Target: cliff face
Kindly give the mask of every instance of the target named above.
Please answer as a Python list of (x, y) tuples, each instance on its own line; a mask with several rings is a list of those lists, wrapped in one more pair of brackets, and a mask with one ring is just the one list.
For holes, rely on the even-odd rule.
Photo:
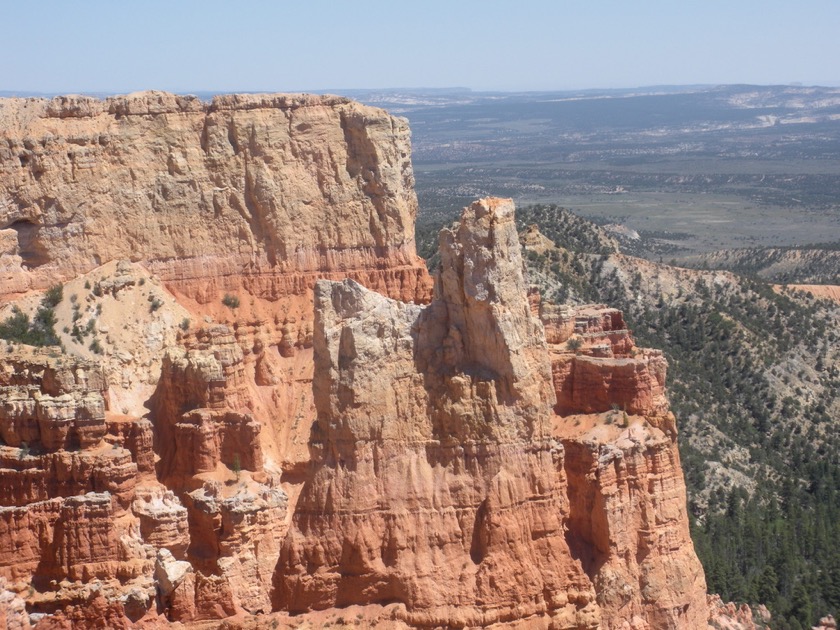
[(413, 226), (416, 209), (407, 122), (341, 98), (298, 95), (221, 95), (206, 105), (198, 99), (153, 91), (101, 100), (88, 97), (60, 97), (53, 99), (10, 99), (0, 102), (0, 220), (5, 292), (42, 288), (58, 278), (71, 278), (110, 260), (143, 261), (172, 288), (203, 303), (215, 299), (218, 292), (243, 287), (252, 295), (272, 299), (297, 294), (319, 274), (354, 275), (361, 281), (406, 300), (425, 297), (424, 275), (414, 253)]
[(553, 401), (546, 344), (539, 321), (529, 311), (511, 201), (483, 200), (467, 208), (458, 227), (442, 235), (442, 269), (433, 301), (428, 307), (406, 305), (372, 293), (351, 281), (318, 284), (316, 291), (315, 360), (315, 398), (318, 415), (311, 440), (315, 455), (282, 550), (276, 576), (277, 606), (295, 612), (356, 604), (397, 602), (402, 618), (421, 625), (480, 625), (527, 620), (560, 628), (597, 627), (598, 613), (589, 581), (572, 558), (563, 533), (567, 514), (562, 448), (550, 439), (550, 411)]
[(576, 307), (540, 305), (549, 341), (553, 381), (557, 394), (555, 433), (565, 447), (570, 506), (569, 532), (571, 549), (593, 581), (602, 610), (602, 626), (620, 629), (627, 620), (634, 620), (635, 627), (668, 628), (702, 628), (707, 617), (705, 576), (691, 544), (686, 503), (686, 492), (676, 439), (676, 423), (665, 396), (666, 361), (659, 351), (636, 347), (620, 311), (599, 304)]
[[(24, 581), (42, 589), (49, 581), (86, 583), (98, 581), (130, 583), (151, 568), (143, 547), (135, 534), (135, 519), (130, 510), (138, 481), (138, 466), (130, 451), (113, 438), (107, 442), (103, 371), (94, 363), (48, 351), (37, 351), (20, 348), (5, 357), (0, 370), (0, 424), (4, 443), (0, 448), (0, 501), (0, 575), (16, 588)], [(129, 426), (133, 422), (125, 417), (124, 423)], [(138, 451), (140, 461), (146, 454)]]
[[(528, 299), (510, 201), (486, 199), (467, 207), (458, 226), (441, 234), (441, 269), (432, 303), (426, 307), (401, 304), (368, 292), (352, 282), (320, 284), (316, 290), (315, 354), (317, 419), (311, 444), (316, 453), (284, 544), (276, 576), (277, 606), (295, 612), (356, 604), (397, 602), (396, 615), (413, 623), (446, 625), (526, 622), (564, 628), (703, 628), (707, 615), (705, 581), (690, 540), (674, 422), (661, 390), (665, 366), (660, 354), (636, 350), (619, 311), (596, 306), (562, 313)], [(550, 377), (596, 355), (602, 359), (582, 394), (567, 380)], [(610, 384), (626, 372), (638, 375), (614, 389)], [(572, 352), (565, 345), (573, 335), (586, 337)], [(536, 314), (541, 310), (548, 327), (550, 345)], [(574, 415), (552, 415), (556, 395), (560, 408)], [(630, 403), (630, 412), (611, 410), (621, 402)]]
[(0, 304), (33, 310), (38, 291), (62, 278), (66, 297), (55, 309), (58, 333), (69, 353), (4, 344), (0, 370), (0, 614), (25, 628), (21, 601), (47, 627), (203, 621), (239, 614), (304, 613), (360, 605), (365, 623), (618, 629), (703, 627), (706, 611), (703, 576), (690, 543), (673, 418), (664, 395), (665, 363), (660, 353), (636, 348), (619, 312), (599, 305), (576, 311), (544, 304), (527, 288), (510, 200), (485, 199), (467, 208), (459, 224), (441, 234), (442, 271), (433, 287), (412, 240), (416, 208), (406, 122), (338, 97), (263, 95), (218, 97), (209, 104), (161, 92), (99, 100), (82, 97), (0, 102)]
[[(87, 583), (108, 580), (119, 594), (136, 587), (143, 593), (131, 615), (162, 614), (184, 621), (268, 610), (272, 576), (289, 518), (288, 493), (296, 497), (296, 476), (309, 458), (307, 444), (314, 413), (312, 394), (312, 288), (317, 278), (353, 278), (382, 293), (408, 301), (428, 301), (432, 283), (414, 249), (415, 196), (407, 124), (380, 111), (337, 97), (265, 95), (217, 97), (211, 104), (163, 93), (144, 93), (101, 100), (84, 97), (0, 100), (0, 304), (15, 300), (26, 310), (30, 292), (63, 281), (66, 298), (55, 308), (57, 334), (71, 353), (86, 357), (97, 370), (68, 367), (76, 388), (66, 391), (39, 374), (53, 364), (23, 365), (17, 357), (4, 368), (21, 383), (4, 383), (0, 413), (3, 548), (22, 550), (2, 568), (18, 589), (56, 577)], [(27, 602), (36, 612), (79, 603), (86, 594), (64, 586), (44, 592), (56, 601), (44, 605), (39, 591)], [(191, 570), (176, 572), (157, 605), (154, 585), (181, 561)], [(78, 516), (77, 528), (115, 522), (95, 536), (68, 525)], [(130, 571), (121, 565), (137, 552), (145, 564)], [(78, 553), (84, 549), (103, 561), (95, 565)], [(102, 501), (106, 490), (114, 507), (109, 515)], [(175, 565), (155, 557), (166, 549)], [(93, 337), (104, 357), (87, 347)]]

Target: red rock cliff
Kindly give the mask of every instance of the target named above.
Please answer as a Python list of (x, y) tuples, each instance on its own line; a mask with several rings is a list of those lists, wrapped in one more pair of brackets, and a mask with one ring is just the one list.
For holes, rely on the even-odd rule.
[(676, 423), (665, 395), (666, 362), (660, 351), (637, 348), (619, 310), (600, 305), (574, 307), (541, 305), (540, 311), (547, 330), (554, 386), (557, 394), (555, 434), (565, 447), (570, 509), (569, 540), (574, 556), (579, 559), (595, 586), (604, 628), (705, 628), (707, 612), (704, 574), (691, 542), (686, 504), (686, 492), (676, 439)]
[(208, 105), (195, 98), (154, 91), (100, 100), (82, 96), (41, 99), (3, 99), (0, 108), (0, 239), (5, 293), (46, 286), (59, 278), (70, 278), (113, 259), (143, 261), (171, 287), (202, 302), (216, 299), (218, 292), (243, 287), (252, 295), (272, 299), (299, 294), (320, 275), (356, 276), (359, 281), (406, 300), (426, 298), (428, 288), (414, 249), (415, 194), (407, 122), (339, 97), (298, 95), (218, 95)]
[(351, 281), (319, 284), (316, 289), (315, 370), (314, 390), (318, 415), (310, 444), (315, 454), (281, 553), (275, 578), (277, 606), (295, 612), (354, 604), (399, 603), (398, 616), (417, 625), (467, 626), (524, 622), (560, 628), (595, 628), (599, 620), (590, 582), (571, 554), (564, 535), (568, 512), (562, 447), (551, 439), (551, 407), (554, 401), (543, 329), (528, 306), (511, 200), (485, 199), (466, 209), (458, 226), (441, 234), (442, 270), (432, 303), (426, 307), (408, 305), (379, 296)]
[[(307, 443), (314, 414), (312, 394), (312, 289), (317, 279), (351, 277), (391, 297), (420, 302), (428, 300), (432, 284), (414, 248), (415, 199), (407, 122), (342, 98), (299, 95), (222, 96), (205, 105), (196, 98), (153, 92), (99, 100), (87, 97), (0, 100), (0, 303), (18, 299), (25, 307), (27, 293), (64, 280), (66, 299), (56, 310), (60, 327), (86, 325), (100, 331), (105, 371), (60, 370), (89, 380), (66, 391), (15, 359), (6, 369), (22, 386), (0, 393), (1, 518), (0, 547), (25, 553), (4, 555), (0, 568), (21, 589), (38, 586), (27, 605), (44, 612), (69, 603), (83, 611), (84, 587), (108, 582), (108, 606), (134, 588), (133, 617), (159, 612), (181, 621), (268, 610), (272, 576), (289, 518), (287, 490), (295, 498), (297, 481), (280, 481), (285, 471), (297, 475), (308, 459)], [(177, 575), (157, 600), (155, 590), (171, 568)], [(70, 352), (93, 355), (59, 331)], [(76, 585), (47, 586), (47, 580), (62, 578)], [(112, 513), (108, 515), (102, 491), (109, 492)]]
[(81, 299), (57, 307), (60, 325), (76, 323), (77, 303), (101, 333), (103, 362), (60, 332), (73, 357), (15, 347), (0, 360), (0, 521), (0, 615), (26, 623), (21, 602), (52, 625), (191, 622), (280, 609), (296, 613), (357, 604), (382, 608), (402, 624), (587, 628), (703, 628), (706, 589), (688, 534), (674, 420), (664, 395), (665, 362), (659, 353), (636, 349), (618, 311), (599, 307), (576, 312), (528, 301), (510, 200), (487, 199), (467, 208), (459, 225), (441, 235), (443, 267), (430, 306), (431, 282), (412, 242), (416, 207), (406, 122), (338, 97), (263, 95), (217, 97), (211, 104), (163, 93), (143, 93), (101, 101), (86, 97), (0, 101), (0, 303), (27, 304), (28, 295), (62, 278)]
[[(315, 387), (318, 416), (311, 443), (315, 456), (284, 543), (276, 576), (276, 606), (296, 612), (357, 604), (397, 603), (391, 614), (415, 624), (478, 625), (497, 622), (566, 628), (703, 628), (708, 615), (704, 577), (689, 537), (685, 490), (675, 438), (675, 423), (663, 394), (665, 362), (657, 352), (637, 350), (618, 310), (599, 306), (558, 310), (536, 302), (524, 282), (511, 201), (486, 199), (469, 206), (456, 227), (441, 233), (441, 269), (433, 302), (424, 308), (383, 299), (352, 283), (318, 285), (316, 292)], [(577, 370), (578, 363), (602, 358), (590, 372)], [(548, 344), (536, 314), (541, 311), (548, 330)], [(571, 351), (566, 344), (573, 335), (583, 340)]]

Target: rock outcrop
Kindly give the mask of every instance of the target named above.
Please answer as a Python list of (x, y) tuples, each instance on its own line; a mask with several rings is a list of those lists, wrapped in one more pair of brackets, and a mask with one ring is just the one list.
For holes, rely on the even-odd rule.
[(691, 543), (686, 506), (686, 493), (675, 442), (670, 435), (653, 426), (642, 416), (629, 416), (625, 427), (607, 424), (609, 416), (591, 423), (580, 423), (589, 430), (577, 432), (559, 422), (557, 433), (565, 446), (570, 508), (569, 531), (573, 555), (580, 560), (594, 584), (602, 611), (603, 628), (621, 628), (626, 619), (644, 621), (649, 628), (702, 628), (706, 618), (706, 589), (704, 575)]
[[(634, 346), (619, 311), (592, 306), (572, 314), (570, 326), (554, 311), (547, 343), (524, 279), (510, 200), (485, 199), (466, 209), (458, 226), (441, 234), (441, 269), (432, 303), (426, 307), (401, 304), (374, 294), (352, 282), (319, 284), (316, 290), (315, 389), (318, 414), (311, 445), (315, 454), (278, 565), (276, 606), (297, 612), (358, 604), (398, 602), (397, 617), (422, 625), (479, 625), (498, 622), (565, 627), (703, 628), (708, 614), (703, 573), (691, 546), (673, 419), (663, 395), (645, 397), (639, 382), (591, 394), (611, 407), (627, 391), (629, 400), (644, 399), (618, 422), (587, 408), (573, 420), (552, 414), (555, 384), (560, 400), (573, 400), (564, 382), (550, 379), (552, 363), (577, 361), (560, 347), (574, 334), (587, 338), (576, 349), (605, 355), (630, 354)], [(649, 355), (635, 355), (624, 360), (645, 363)]]
[(273, 300), (299, 294), (320, 275), (351, 276), (376, 289), (407, 300), (426, 297), (425, 273), (414, 252), (414, 218), (416, 209), (407, 122), (336, 96), (282, 95), (218, 95), (207, 105), (196, 98), (151, 91), (101, 100), (83, 96), (0, 100), (0, 220), (5, 292), (43, 287), (59, 278), (72, 278), (110, 260), (143, 261), (170, 286), (202, 303), (221, 298), (223, 292), (244, 288), (249, 294)]
[(689, 540), (674, 418), (665, 399), (665, 360), (658, 352), (636, 348), (619, 311), (598, 305), (576, 310), (543, 304), (525, 280), (510, 200), (484, 199), (466, 209), (459, 224), (441, 234), (442, 269), (434, 287), (414, 247), (415, 197), (406, 122), (341, 98), (292, 95), (222, 96), (205, 105), (196, 99), (154, 92), (100, 100), (84, 97), (0, 101), (0, 318), (15, 304), (33, 314), (39, 291), (61, 279), (66, 297), (55, 308), (57, 334), (68, 352), (5, 345), (0, 367), (0, 619), (27, 628), (29, 611), (39, 627), (124, 627), (290, 613), (326, 620), (332, 607), (353, 607), (367, 624), (622, 629), (704, 627), (707, 612), (703, 575)]
[(669, 407), (665, 393), (665, 379), (667, 364), (660, 350), (636, 348), (620, 311), (601, 305), (591, 305), (576, 307), (546, 305), (541, 314), (551, 348), (553, 379), (558, 400), (555, 410), (562, 415), (577, 413), (600, 413), (616, 408), (634, 415), (657, 416), (666, 415)]
[(622, 628), (628, 620), (633, 628), (703, 628), (707, 617), (705, 577), (690, 540), (685, 487), (676, 439), (676, 423), (665, 395), (666, 362), (660, 351), (637, 348), (619, 310), (602, 305), (568, 306), (537, 305), (549, 339), (553, 381), (557, 395), (555, 434), (565, 447), (570, 506), (569, 533), (573, 554), (580, 560), (595, 586), (604, 628)]
[[(22, 584), (30, 586), (27, 602), (38, 613), (40, 593), (48, 584), (111, 582), (127, 584), (149, 572), (152, 565), (136, 533), (136, 520), (131, 511), (139, 478), (138, 465), (118, 437), (107, 433), (105, 380), (101, 370), (94, 362), (61, 354), (53, 350), (36, 350), (19, 347), (7, 352), (0, 370), (0, 434), (5, 443), (0, 448), (0, 576), (19, 589)], [(47, 610), (78, 601), (76, 589), (60, 587), (49, 594)], [(132, 424), (132, 420), (125, 417), (124, 424)]]
[[(131, 580), (139, 569), (149, 584), (157, 551), (166, 550), (195, 569), (163, 608), (182, 621), (269, 610), (271, 579), (289, 519), (288, 492), (296, 496), (296, 480), (309, 458), (307, 443), (314, 414), (312, 394), (312, 289), (317, 279), (351, 277), (393, 298), (427, 302), (432, 284), (414, 248), (415, 198), (407, 122), (342, 98), (299, 95), (222, 96), (208, 102), (156, 92), (99, 100), (87, 97), (0, 100), (0, 305), (14, 299), (27, 308), (27, 293), (63, 280), (66, 298), (55, 308), (56, 332), (69, 351), (102, 366), (96, 383), (79, 383), (78, 391), (6, 391), (2, 396), (0, 461), (3, 546), (26, 549), (25, 559), (2, 569), (15, 579), (40, 582), (62, 576), (82, 581)], [(96, 552), (120, 575), (105, 575), (80, 556), (78, 571), (67, 577), (67, 562), (53, 559), (63, 513), (74, 506), (96, 521), (89, 493), (109, 492), (118, 529), (102, 533), (108, 549)], [(73, 558), (70, 542), (84, 535), (62, 528), (63, 558)], [(131, 554), (144, 558), (142, 569), (123, 567)], [(114, 539), (119, 542), (118, 565), (112, 564)], [(68, 594), (64, 601), (78, 605), (79, 597)]]
[(551, 439), (551, 407), (555, 399), (550, 384), (548, 353), (541, 325), (529, 309), (511, 201), (487, 199), (466, 208), (459, 226), (441, 234), (442, 271), (429, 307), (406, 305), (371, 293), (352, 281), (319, 284), (316, 289), (315, 396), (318, 415), (311, 442), (315, 455), (281, 554), (276, 578), (278, 606), (295, 612), (356, 604), (399, 602), (403, 618), (422, 625), (482, 625), (499, 622), (553, 623), (558, 628), (597, 627), (598, 613), (590, 583), (568, 549), (563, 530), (568, 517), (562, 447)]
[(20, 596), (6, 588), (7, 584), (5, 579), (0, 578), (0, 627), (10, 630), (27, 630), (31, 627), (29, 617), (25, 607), (25, 602)]

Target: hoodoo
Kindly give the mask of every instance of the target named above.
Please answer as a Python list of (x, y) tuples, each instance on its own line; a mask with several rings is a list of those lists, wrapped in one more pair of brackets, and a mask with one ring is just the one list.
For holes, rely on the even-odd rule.
[(703, 572), (691, 545), (673, 416), (664, 395), (666, 361), (657, 351), (636, 349), (620, 312), (599, 304), (576, 309), (542, 303), (524, 274), (512, 200), (489, 198), (470, 204), (457, 224), (440, 234), (441, 265), (433, 283), (414, 248), (416, 207), (407, 122), (342, 98), (299, 95), (229, 95), (204, 104), (196, 98), (149, 92), (100, 100), (84, 97), (0, 101), (0, 319), (49, 327), (64, 347), (34, 349), (12, 340), (1, 345), (0, 378), (0, 618), (18, 625), (125, 627), (264, 615), (280, 626), (353, 606), (362, 625), (595, 629), (703, 628), (708, 615)]
[(541, 324), (530, 312), (510, 200), (485, 199), (466, 209), (459, 225), (442, 235), (442, 268), (430, 306), (410, 306), (376, 295), (352, 281), (319, 283), (316, 289), (315, 356), (315, 399), (318, 416), (313, 431), (314, 458), (284, 545), (277, 574), (278, 606), (294, 612), (353, 604), (392, 602), (401, 604), (400, 616), (417, 625), (468, 626), (541, 619), (557, 628), (597, 628), (598, 612), (591, 584), (569, 551), (563, 528), (568, 517), (562, 447), (551, 439), (551, 408), (554, 402), (548, 354)]

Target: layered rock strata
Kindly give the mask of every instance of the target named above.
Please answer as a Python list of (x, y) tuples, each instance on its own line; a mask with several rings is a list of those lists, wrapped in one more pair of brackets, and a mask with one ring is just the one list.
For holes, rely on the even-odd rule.
[(92, 362), (79, 361), (64, 363), (57, 355), (52, 357), (30, 353), (13, 354), (8, 352), (0, 369), (0, 384), (3, 394), (0, 410), (0, 440), (11, 447), (39, 447), (47, 451), (72, 448), (87, 448), (98, 443), (105, 433), (104, 375), (100, 367)]
[[(274, 407), (261, 404), (256, 366), (252, 373), (233, 329), (217, 324), (182, 338), (183, 347), (171, 348), (164, 357), (161, 382), (152, 404), (158, 455), (158, 475), (185, 506), (189, 532), (186, 553), (168, 546), (174, 557), (190, 562), (192, 577), (180, 587), (170, 607), (172, 620), (186, 621), (214, 612), (201, 604), (203, 587), (222, 579), (227, 605), (223, 610), (258, 612), (269, 612), (272, 574), (288, 524), (286, 491), (281, 488), (282, 468), (271, 461), (268, 471), (265, 467), (263, 443), (271, 454), (278, 453), (276, 438), (271, 433), (270, 418), (277, 416)], [(255, 416), (266, 418), (269, 431)], [(245, 333), (247, 326), (236, 326)], [(248, 352), (254, 354), (253, 341)]]
[(636, 348), (620, 311), (601, 305), (588, 305), (579, 307), (544, 305), (541, 312), (552, 354), (552, 376), (557, 396), (556, 412), (563, 416), (573, 413), (599, 413), (615, 408), (631, 414), (657, 417), (667, 415), (669, 407), (665, 392), (665, 382), (667, 363), (660, 350)]
[(653, 426), (642, 416), (630, 416), (624, 426), (608, 425), (609, 417), (600, 419), (591, 425), (582, 423), (586, 430), (571, 430), (561, 423), (557, 430), (565, 449), (570, 508), (569, 527), (570, 547), (592, 580), (602, 612), (602, 628), (622, 628), (627, 620), (634, 620), (639, 628), (703, 628), (707, 617), (705, 578), (691, 542), (686, 509), (686, 494), (676, 445), (671, 435)]
[[(282, 551), (276, 577), (276, 606), (296, 612), (371, 603), (397, 603), (391, 614), (415, 625), (550, 624), (554, 627), (649, 628), (704, 627), (708, 614), (703, 573), (690, 541), (674, 419), (663, 393), (665, 365), (659, 354), (636, 349), (619, 311), (596, 305), (574, 309), (544, 306), (524, 282), (510, 201), (486, 199), (467, 207), (458, 226), (441, 233), (441, 268), (434, 299), (428, 308), (397, 303), (371, 293), (351, 282), (321, 284), (316, 288), (315, 395), (318, 417), (310, 445), (315, 454)], [(559, 370), (578, 377), (577, 363), (588, 358), (605, 359), (600, 378), (587, 381), (587, 391), (578, 394), (581, 380), (555, 378)], [(614, 387), (624, 363), (641, 366), (639, 377)], [(553, 388), (566, 416), (549, 413), (556, 400)]]
[(132, 579), (142, 573), (147, 564), (145, 557), (130, 545), (133, 518), (128, 511), (134, 498), (139, 469), (129, 450), (122, 448), (115, 436), (106, 436), (105, 379), (96, 363), (59, 354), (51, 350), (34, 350), (21, 347), (6, 356), (0, 368), (0, 438), (5, 442), (0, 451), (0, 575), (10, 580), (32, 580), (42, 584), (49, 580), (90, 581), (96, 579)]
[[(148, 560), (160, 548), (195, 567), (170, 608), (181, 621), (268, 610), (271, 578), (289, 518), (283, 474), (299, 475), (309, 458), (307, 443), (314, 411), (312, 396), (312, 288), (318, 278), (354, 278), (377, 291), (407, 301), (428, 301), (432, 284), (414, 248), (415, 197), (407, 122), (341, 98), (298, 95), (222, 96), (209, 103), (163, 93), (142, 93), (103, 100), (84, 97), (0, 101), (0, 303), (65, 279), (74, 303), (57, 306), (58, 327), (85, 327), (99, 333), (109, 385), (101, 390), (123, 414), (84, 401), (22, 401), (6, 397), (7, 414), (22, 416), (35, 404), (28, 425), (11, 416), (3, 426), (15, 448), (37, 439), (55, 452), (17, 457), (16, 449), (3, 460), (15, 461), (4, 498), (19, 524), (44, 511), (53, 530), (62, 507), (49, 499), (107, 490)], [(65, 332), (59, 334), (69, 349), (91, 356)], [(87, 436), (84, 411), (97, 420), (98, 433)], [(32, 575), (39, 555), (20, 575)], [(119, 452), (122, 464), (105, 459)], [(148, 409), (148, 420), (132, 416)], [(110, 487), (96, 480), (108, 474)], [(134, 474), (119, 472), (128, 463)], [(105, 438), (101, 448), (87, 448)]]
[(551, 439), (550, 412), (554, 400), (543, 328), (529, 310), (511, 201), (486, 199), (467, 207), (458, 226), (441, 234), (442, 270), (431, 306), (423, 307), (392, 301), (368, 291), (351, 281), (316, 286), (315, 398), (318, 415), (311, 444), (314, 455), (276, 571), (276, 606), (296, 612), (355, 604), (399, 602), (401, 617), (415, 624), (453, 626), (524, 622), (562, 628), (596, 628), (599, 616), (592, 585), (570, 553), (563, 529), (568, 516), (562, 446)]
[(704, 628), (707, 616), (704, 574), (691, 544), (686, 503), (686, 492), (676, 439), (676, 423), (665, 395), (666, 362), (660, 351), (637, 348), (619, 310), (602, 305), (558, 306), (537, 303), (549, 342), (553, 381), (557, 396), (555, 434), (564, 444), (570, 508), (569, 529), (570, 547), (594, 583), (604, 628), (653, 628)]
[(148, 92), (102, 100), (78, 95), (48, 99), (4, 99), (0, 106), (0, 233), (7, 291), (43, 287), (59, 278), (71, 278), (110, 260), (143, 261), (173, 288), (203, 303), (221, 297), (220, 292), (244, 288), (249, 294), (274, 300), (301, 294), (321, 275), (353, 276), (368, 286), (407, 300), (424, 298), (427, 290), (424, 272), (415, 255), (413, 235), (416, 209), (407, 122), (340, 97), (299, 95), (224, 95), (207, 104), (194, 97)]
[(640, 628), (704, 627), (703, 577), (689, 540), (674, 424), (664, 396), (665, 362), (659, 353), (635, 348), (619, 311), (596, 305), (578, 311), (545, 305), (526, 287), (509, 200), (482, 200), (467, 209), (459, 226), (442, 233), (443, 270), (430, 306), (431, 283), (412, 243), (416, 205), (405, 121), (337, 97), (262, 95), (217, 97), (209, 104), (160, 92), (100, 100), (84, 97), (0, 101), (0, 303), (35, 304), (33, 292), (64, 278), (69, 299), (55, 308), (60, 327), (86, 326), (100, 335), (104, 374), (93, 348), (76, 347), (68, 332), (59, 333), (76, 359), (13, 347), (0, 364), (0, 578), (0, 614), (23, 625), (22, 600), (40, 627), (186, 623), (275, 610), (301, 612), (364, 603), (365, 619), (415, 625)]

